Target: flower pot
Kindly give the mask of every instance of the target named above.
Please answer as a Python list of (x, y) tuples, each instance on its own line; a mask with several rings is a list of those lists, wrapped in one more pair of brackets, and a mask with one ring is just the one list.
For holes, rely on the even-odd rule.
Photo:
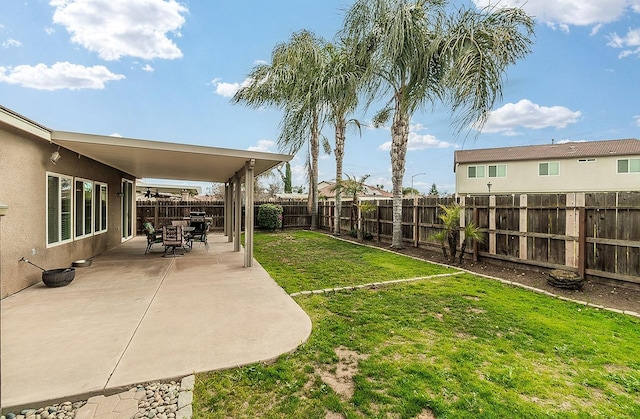
[(49, 287), (59, 287), (67, 285), (74, 279), (75, 275), (75, 268), (67, 268), (55, 269), (43, 271), (42, 278), (45, 285)]

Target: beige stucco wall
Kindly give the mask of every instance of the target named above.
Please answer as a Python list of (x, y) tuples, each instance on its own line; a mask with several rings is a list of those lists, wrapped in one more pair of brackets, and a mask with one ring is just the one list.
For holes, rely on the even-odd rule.
[[(68, 267), (75, 260), (93, 257), (121, 243), (120, 218), (121, 204), (118, 195), (122, 178), (134, 179), (119, 171), (65, 149), (60, 149), (61, 159), (54, 166), (48, 158), (59, 147), (41, 139), (0, 123), (0, 202), (9, 206), (7, 214), (0, 218), (0, 299), (41, 281), (42, 271), (18, 260), (23, 257), (46, 269)], [(46, 172), (50, 172), (108, 183), (108, 229), (106, 233), (75, 240), (69, 243), (47, 248), (46, 241)], [(80, 267), (76, 273), (76, 280), (82, 276)]]
[[(459, 164), (456, 170), (456, 193), (460, 195), (473, 194), (488, 194), (488, 188), (487, 183), (491, 183), (491, 194), (516, 193), (549, 193), (582, 192), (631, 191), (640, 191), (640, 173), (617, 174), (617, 160), (621, 158), (636, 158), (640, 156), (627, 156), (597, 157), (595, 162), (579, 162), (575, 159), (506, 162), (479, 164)], [(538, 176), (538, 164), (542, 162), (559, 162), (559, 176)], [(507, 164), (507, 176), (502, 178), (494, 177), (488, 177), (488, 165)], [(468, 178), (467, 171), (468, 166), (486, 165), (484, 178)]]

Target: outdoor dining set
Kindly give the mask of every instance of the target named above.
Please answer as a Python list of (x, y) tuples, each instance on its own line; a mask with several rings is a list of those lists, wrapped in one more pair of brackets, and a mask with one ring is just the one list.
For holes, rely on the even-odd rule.
[(151, 222), (144, 222), (143, 228), (147, 237), (147, 245), (145, 254), (148, 254), (154, 244), (161, 244), (164, 248), (163, 257), (169, 255), (176, 256), (180, 256), (192, 250), (194, 242), (198, 243), (203, 243), (208, 252), (209, 247), (207, 239), (207, 235), (210, 223), (207, 219), (205, 212), (191, 212), (190, 216), (184, 219), (171, 221), (171, 225), (166, 225), (156, 230)]

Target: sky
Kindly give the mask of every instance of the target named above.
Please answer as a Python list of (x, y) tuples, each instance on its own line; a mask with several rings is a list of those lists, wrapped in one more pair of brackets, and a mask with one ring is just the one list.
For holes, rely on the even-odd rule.
[[(287, 41), (294, 32), (305, 29), (331, 41), (343, 24), (344, 12), (353, 2), (348, 0), (188, 0), (0, 0), (0, 104), (52, 129), (66, 131), (247, 150), (280, 152), (276, 144), (282, 113), (272, 108), (258, 110), (230, 103), (233, 94), (245, 81), (248, 73), (258, 62), (269, 62), (274, 46)], [(536, 34), (530, 55), (509, 68), (505, 76), (502, 100), (496, 104), (481, 132), (473, 128), (455, 134), (450, 110), (439, 103), (412, 116), (404, 182), (426, 194), (434, 183), (441, 194), (455, 192), (454, 150), (543, 144), (555, 142), (640, 138), (640, 0), (467, 0), (450, 2), (452, 6), (484, 7), (490, 5), (522, 6), (536, 21)], [(348, 130), (344, 169), (345, 174), (358, 178), (369, 174), (367, 183), (391, 190), (390, 127), (373, 128), (370, 121), (377, 108), (373, 106), (352, 115), (363, 124), (362, 130)], [(304, 150), (292, 160), (293, 185), (306, 185)], [(334, 155), (322, 155), (319, 166), (319, 180), (335, 180)], [(333, 143), (333, 131), (328, 125), (322, 132)]]

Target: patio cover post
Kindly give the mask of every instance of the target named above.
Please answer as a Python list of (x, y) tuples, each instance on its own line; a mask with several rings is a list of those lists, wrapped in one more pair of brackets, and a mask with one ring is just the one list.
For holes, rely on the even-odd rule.
[(242, 199), (240, 183), (240, 177), (237, 172), (234, 178), (234, 193), (235, 197), (234, 201), (235, 205), (234, 226), (234, 252), (240, 252), (241, 221), (242, 209)]
[(230, 243), (233, 239), (233, 188), (232, 179), (229, 179), (225, 184), (224, 212), (224, 233), (227, 237)]
[(245, 163), (245, 260), (244, 267), (251, 267), (253, 258), (253, 245), (254, 223), (254, 175), (255, 159), (251, 159)]

